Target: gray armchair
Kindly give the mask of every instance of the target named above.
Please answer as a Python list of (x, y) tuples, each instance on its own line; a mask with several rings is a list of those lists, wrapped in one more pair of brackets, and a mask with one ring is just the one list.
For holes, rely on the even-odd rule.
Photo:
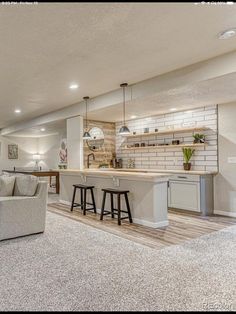
[(47, 204), (47, 196), (48, 186), (47, 182), (39, 182), (37, 186), (36, 192), (34, 196), (14, 196), (0, 197), (0, 240), (8, 239), (38, 233), (44, 232), (45, 228), (45, 224)]

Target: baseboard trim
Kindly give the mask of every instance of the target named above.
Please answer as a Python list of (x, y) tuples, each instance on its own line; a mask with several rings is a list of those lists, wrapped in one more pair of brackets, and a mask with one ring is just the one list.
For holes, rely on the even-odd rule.
[(65, 205), (69, 205), (70, 207), (71, 203), (72, 202), (61, 200), (59, 200), (59, 202)]
[(138, 224), (153, 228), (157, 228), (166, 227), (169, 225), (169, 222), (167, 221), (156, 222), (156, 223), (144, 220), (143, 219), (133, 218), (133, 222)]
[(224, 216), (233, 217), (231, 218), (236, 218), (236, 212), (224, 211), (215, 210), (214, 213), (214, 214)]

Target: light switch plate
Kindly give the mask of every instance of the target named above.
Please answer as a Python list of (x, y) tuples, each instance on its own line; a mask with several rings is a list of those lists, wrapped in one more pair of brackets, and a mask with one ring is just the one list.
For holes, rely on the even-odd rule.
[(112, 178), (113, 182), (113, 186), (115, 187), (119, 187), (120, 186), (120, 182), (119, 178), (113, 176)]
[(228, 163), (236, 163), (236, 157), (228, 157)]

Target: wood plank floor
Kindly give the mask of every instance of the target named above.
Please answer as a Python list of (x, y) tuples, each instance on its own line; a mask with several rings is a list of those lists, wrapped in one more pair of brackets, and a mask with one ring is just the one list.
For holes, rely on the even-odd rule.
[(161, 229), (155, 229), (139, 225), (134, 223), (130, 224), (124, 219), (121, 226), (116, 225), (118, 220), (105, 216), (103, 221), (100, 221), (100, 216), (93, 213), (87, 212), (86, 216), (84, 216), (79, 208), (71, 212), (69, 206), (58, 203), (52, 203), (48, 205), (48, 210), (55, 213), (59, 214), (78, 221), (93, 227), (113, 234), (150, 247), (152, 248), (159, 249), (168, 246), (182, 243), (188, 240), (193, 239), (212, 232), (220, 230), (232, 225), (236, 225), (236, 219), (223, 216), (215, 216), (203, 217), (188, 213), (171, 210), (168, 212), (169, 226)]

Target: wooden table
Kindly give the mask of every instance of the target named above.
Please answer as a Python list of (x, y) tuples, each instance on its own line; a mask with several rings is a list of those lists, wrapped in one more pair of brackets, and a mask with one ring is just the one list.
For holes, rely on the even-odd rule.
[(34, 171), (26, 170), (1, 170), (4, 172), (13, 173), (28, 174), (33, 175), (39, 177), (50, 177), (50, 178), (54, 176), (56, 177), (56, 194), (59, 194), (60, 189), (59, 172), (60, 171), (48, 170), (32, 170)]

